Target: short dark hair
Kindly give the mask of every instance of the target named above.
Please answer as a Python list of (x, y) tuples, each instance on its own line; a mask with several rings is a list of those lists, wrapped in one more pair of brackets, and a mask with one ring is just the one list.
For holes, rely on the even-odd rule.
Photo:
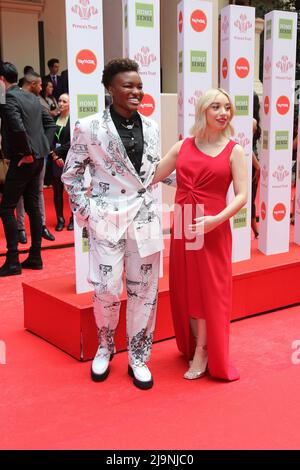
[(34, 68), (32, 66), (26, 65), (23, 70), (24, 75), (28, 74), (29, 72), (33, 72), (34, 70)]
[(114, 59), (107, 63), (103, 71), (102, 79), (102, 83), (106, 89), (110, 86), (115, 75), (122, 72), (130, 71), (139, 72), (139, 66), (137, 62), (128, 58), (120, 58), (118, 59)]
[(24, 78), (24, 83), (26, 83), (28, 84), (33, 82), (36, 81), (42, 77), (35, 71), (31, 71), (25, 75)]
[(47, 64), (49, 69), (52, 68), (55, 63), (59, 63), (59, 59), (55, 58), (50, 58), (52, 59), (48, 60)]
[(4, 77), (7, 82), (11, 84), (14, 83), (16, 83), (18, 80), (18, 72), (16, 67), (14, 64), (7, 62), (2, 62), (1, 60), (0, 65), (0, 75)]

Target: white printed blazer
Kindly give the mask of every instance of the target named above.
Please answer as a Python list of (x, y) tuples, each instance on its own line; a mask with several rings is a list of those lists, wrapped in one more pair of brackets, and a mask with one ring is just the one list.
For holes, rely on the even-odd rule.
[[(160, 158), (159, 151), (159, 135), (158, 126), (154, 121), (141, 116), (144, 141), (144, 145), (141, 169), (139, 176), (128, 156), (111, 117), (109, 110), (84, 118), (76, 123), (71, 147), (68, 153), (62, 177), (64, 183), (70, 198), (70, 203), (78, 223), (81, 227), (87, 225), (93, 230), (99, 240), (106, 240), (115, 244), (123, 237), (128, 227), (132, 224), (130, 229), (137, 242), (140, 256), (144, 257), (162, 250), (163, 246), (161, 224), (158, 206), (151, 183)], [(88, 195), (84, 174), (87, 166), (91, 177), (89, 194)]]

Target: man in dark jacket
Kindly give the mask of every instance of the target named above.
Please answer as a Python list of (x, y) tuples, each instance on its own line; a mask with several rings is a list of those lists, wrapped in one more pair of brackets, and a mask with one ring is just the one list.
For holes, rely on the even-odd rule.
[[(6, 261), (0, 269), (0, 277), (22, 273), (20, 268), (42, 269), (41, 248), (42, 221), (38, 203), (39, 193), (39, 176), (44, 164), (43, 158), (50, 150), (49, 144), (53, 138), (55, 130), (55, 124), (51, 116), (42, 107), (37, 97), (31, 93), (20, 89), (17, 84), (18, 76), (17, 69), (13, 64), (3, 61), (0, 65), (0, 80), (4, 83), (6, 90), (6, 104), (0, 106), (2, 145), (5, 156), (11, 160), (3, 191), (3, 196), (0, 206), (0, 215), (3, 223), (7, 245)], [(24, 198), (24, 205), (30, 221), (31, 239), (31, 246), (28, 258), (20, 265), (18, 251), (18, 232), (14, 212), (21, 194)]]

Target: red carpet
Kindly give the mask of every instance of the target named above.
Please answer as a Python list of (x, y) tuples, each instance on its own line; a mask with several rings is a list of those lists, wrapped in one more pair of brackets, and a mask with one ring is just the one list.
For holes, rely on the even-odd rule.
[(300, 366), (291, 363), (292, 342), (300, 338), (300, 306), (232, 323), (231, 343), (232, 357), (241, 375), (241, 380), (230, 384), (214, 381), (208, 377), (194, 382), (185, 381), (182, 377), (186, 365), (177, 351), (174, 339), (154, 345), (151, 366), (155, 382), (154, 388), (146, 392), (136, 389), (127, 375), (127, 353), (118, 354), (112, 362), (111, 375), (105, 383), (94, 384), (89, 377), (90, 362), (80, 363), (46, 342), (23, 330), (22, 281), (31, 282), (37, 279), (45, 279), (66, 274), (73, 271), (73, 248), (44, 251), (45, 270), (38, 272), (26, 272), (20, 276), (1, 279), (0, 340), (5, 341), (7, 350), (7, 363), (0, 365), (0, 418), (2, 425), (0, 449), (300, 449), (299, 423), (300, 415)]

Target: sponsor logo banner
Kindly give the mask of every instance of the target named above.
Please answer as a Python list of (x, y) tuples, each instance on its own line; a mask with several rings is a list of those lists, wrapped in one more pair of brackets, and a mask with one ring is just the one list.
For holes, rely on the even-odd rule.
[(85, 74), (90, 74), (94, 72), (96, 70), (97, 66), (97, 60), (96, 56), (92, 51), (87, 49), (82, 49), (84, 50), (79, 51), (76, 57), (76, 63), (77, 67), (80, 71), (81, 72)]
[(277, 111), (280, 115), (284, 115), (288, 113), (290, 109), (290, 101), (288, 97), (283, 95), (279, 97), (276, 103), (276, 107)]
[(179, 53), (179, 73), (181, 74), (183, 71), (183, 53), (181, 50)]
[(269, 113), (270, 107), (270, 101), (269, 96), (266, 96), (264, 100), (264, 111), (266, 115)]
[(135, 4), (136, 8), (136, 26), (139, 27), (147, 27), (154, 28), (154, 6), (153, 4), (143, 3), (137, 3)]
[(263, 132), (263, 150), (268, 150), (269, 146), (269, 131), (265, 130)]
[(201, 51), (191, 50), (190, 54), (191, 60), (191, 72), (206, 73), (207, 71), (207, 52), (205, 51)]
[(206, 29), (207, 25), (207, 19), (206, 15), (203, 11), (198, 9), (198, 10), (193, 11), (190, 18), (190, 23), (194, 31), (198, 32), (202, 32)]
[(250, 70), (250, 66), (249, 62), (245, 57), (241, 57), (236, 61), (235, 68), (236, 73), (238, 77), (243, 79), (247, 77), (249, 74)]
[(276, 131), (275, 134), (275, 150), (288, 150), (289, 138), (289, 131)]
[(291, 40), (293, 35), (293, 21), (294, 20), (290, 19), (282, 18), (284, 19), (279, 19), (279, 38), (282, 39), (286, 39)]
[(287, 212), (286, 207), (283, 203), (278, 203), (274, 206), (273, 211), (273, 216), (274, 220), (278, 222), (282, 221), (285, 217)]
[(266, 218), (266, 206), (265, 202), (262, 202), (261, 207), (261, 214), (262, 220), (265, 220)]
[(233, 218), (233, 228), (236, 229), (240, 228), (247, 227), (247, 208), (242, 208)]
[(180, 11), (179, 16), (178, 23), (179, 33), (182, 33), (183, 29), (183, 15), (182, 11)]
[(155, 101), (153, 97), (149, 94), (145, 93), (142, 101), (139, 108), (139, 112), (143, 115), (147, 117), (149, 117), (154, 113), (155, 109)]
[(270, 19), (271, 20), (267, 20), (266, 25), (266, 40), (270, 40), (272, 36), (272, 20)]
[(94, 95), (82, 94), (81, 95), (77, 95), (77, 112), (78, 118), (81, 118), (89, 116), (93, 114), (98, 113), (99, 109), (98, 102), (98, 95)]
[(249, 96), (243, 96), (239, 95), (241, 96), (235, 96), (235, 101), (236, 115), (239, 116), (248, 116), (249, 114)]
[(222, 74), (224, 79), (226, 79), (228, 74), (228, 63), (227, 58), (225, 58), (223, 59), (222, 68)]

